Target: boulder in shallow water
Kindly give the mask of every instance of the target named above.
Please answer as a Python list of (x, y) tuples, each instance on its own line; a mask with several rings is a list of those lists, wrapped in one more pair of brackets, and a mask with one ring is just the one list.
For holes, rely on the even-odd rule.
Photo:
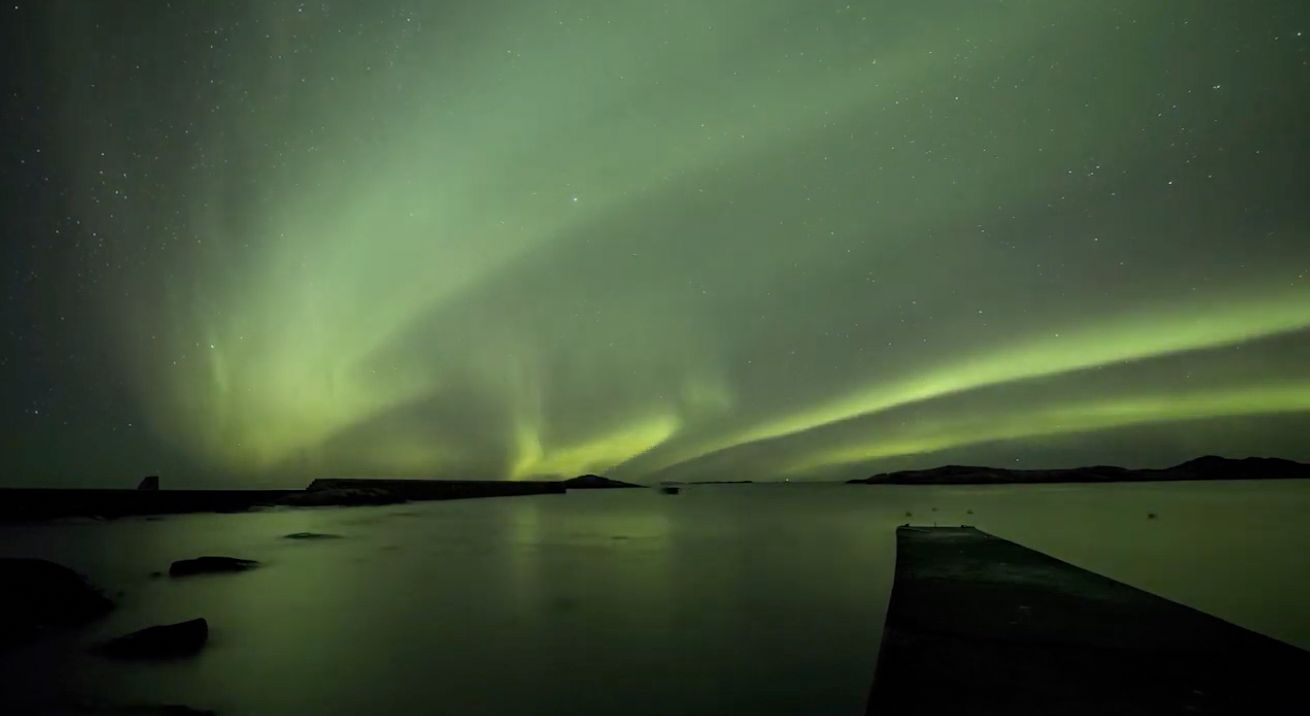
[(338, 539), (342, 537), (340, 534), (308, 532), (297, 532), (284, 535), (284, 539), (303, 540)]
[(207, 621), (203, 618), (198, 618), (174, 624), (153, 626), (113, 639), (99, 646), (96, 651), (102, 655), (113, 658), (136, 659), (169, 658), (190, 655), (201, 649), (207, 641), (208, 633)]
[(71, 704), (40, 705), (39, 709), (32, 709), (31, 712), (61, 716), (90, 715), (113, 716), (216, 716), (214, 711), (173, 704), (115, 704), (89, 700), (82, 700)]
[(169, 570), (169, 575), (173, 577), (189, 576), (198, 574), (221, 573), (246, 571), (259, 565), (258, 561), (224, 556), (203, 556), (198, 558), (179, 560), (172, 563)]
[(82, 624), (103, 614), (112, 608), (113, 603), (74, 571), (56, 563), (40, 559), (16, 558), (0, 558), (0, 616), (0, 643), (27, 639), (47, 628)]

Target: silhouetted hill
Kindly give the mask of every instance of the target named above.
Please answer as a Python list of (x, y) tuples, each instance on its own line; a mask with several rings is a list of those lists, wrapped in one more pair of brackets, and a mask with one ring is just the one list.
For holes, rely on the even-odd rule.
[(1063, 483), (1139, 482), (1154, 481), (1277, 479), (1310, 478), (1310, 465), (1284, 459), (1251, 457), (1242, 459), (1231, 459), (1212, 455), (1193, 459), (1175, 466), (1161, 469), (1132, 469), (1114, 466), (1096, 466), (1062, 469), (1038, 470), (953, 465), (921, 470), (910, 470), (876, 474), (866, 478), (850, 480), (851, 484), (986, 484)]
[(640, 488), (646, 486), (623, 482), (595, 474), (586, 474), (562, 481), (565, 489), (599, 489), (622, 488)]

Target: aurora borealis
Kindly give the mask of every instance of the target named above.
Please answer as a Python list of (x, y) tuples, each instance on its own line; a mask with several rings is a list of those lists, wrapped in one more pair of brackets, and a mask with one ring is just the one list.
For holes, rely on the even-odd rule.
[(193, 485), (301, 484), (304, 478), (342, 474), (520, 479), (596, 471), (633, 481), (678, 478), (828, 479), (948, 462), (1163, 465), (1210, 452), (1310, 458), (1310, 4), (1296, 0), (1233, 3), (1135, 0), (798, 2), (793, 0), (100, 3), (92, 1), (6, 4), (4, 335), (4, 478), (9, 484), (114, 484), (155, 471)]

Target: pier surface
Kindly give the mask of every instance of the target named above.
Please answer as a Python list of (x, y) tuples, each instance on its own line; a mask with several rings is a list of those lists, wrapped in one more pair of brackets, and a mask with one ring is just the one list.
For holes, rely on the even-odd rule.
[(882, 716), (929, 714), (1310, 714), (1310, 653), (970, 527), (905, 527), (898, 528), (895, 579), (867, 713)]

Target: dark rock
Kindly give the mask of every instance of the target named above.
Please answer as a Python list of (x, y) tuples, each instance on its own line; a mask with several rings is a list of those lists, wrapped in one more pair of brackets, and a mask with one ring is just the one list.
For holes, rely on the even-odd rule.
[(204, 556), (196, 558), (175, 561), (170, 565), (169, 576), (178, 577), (210, 573), (238, 572), (249, 570), (259, 565), (258, 561), (222, 556)]
[(290, 494), (279, 499), (276, 504), (287, 506), (309, 507), (318, 506), (346, 506), (379, 505), (399, 503), (406, 501), (389, 490), (380, 488), (362, 487), (344, 487), (338, 488), (316, 489)]
[(593, 474), (587, 474), (562, 481), (566, 489), (600, 489), (623, 488), (641, 488), (645, 486), (620, 481)]
[(102, 655), (114, 658), (166, 658), (184, 656), (194, 653), (203, 647), (208, 638), (208, 623), (203, 617), (175, 624), (152, 626), (111, 640), (98, 647), (96, 651)]
[(160, 489), (159, 476), (151, 475), (143, 478), (136, 488), (139, 490), (145, 490), (156, 491)]
[(303, 540), (336, 539), (342, 538), (342, 535), (327, 533), (304, 532), (297, 532), (284, 535), (284, 539)]
[(183, 705), (169, 704), (115, 704), (96, 701), (81, 701), (73, 704), (42, 707), (40, 713), (57, 715), (66, 714), (70, 716), (86, 714), (116, 716), (215, 716), (215, 711), (198, 709)]
[(47, 628), (69, 626), (85, 623), (109, 611), (114, 604), (74, 571), (53, 562), (39, 559), (11, 558), (0, 558), (0, 616), (0, 643), (24, 640)]

